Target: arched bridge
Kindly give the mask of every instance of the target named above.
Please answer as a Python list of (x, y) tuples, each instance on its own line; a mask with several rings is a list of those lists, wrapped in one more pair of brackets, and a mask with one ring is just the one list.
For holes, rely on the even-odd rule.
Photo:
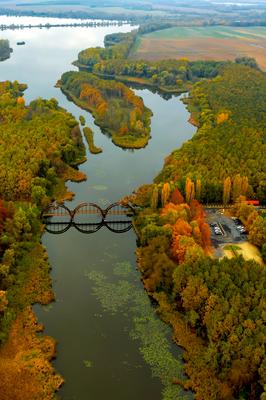
[(135, 213), (134, 208), (129, 205), (124, 205), (118, 202), (109, 205), (106, 209), (103, 209), (98, 205), (94, 203), (82, 203), (80, 204), (72, 210), (62, 204), (50, 204), (48, 208), (43, 212), (42, 217), (47, 232), (54, 234), (61, 234), (67, 231), (71, 227), (76, 228), (79, 232), (87, 234), (95, 233), (104, 226), (111, 231), (115, 233), (123, 233), (129, 231), (132, 227), (132, 218)]

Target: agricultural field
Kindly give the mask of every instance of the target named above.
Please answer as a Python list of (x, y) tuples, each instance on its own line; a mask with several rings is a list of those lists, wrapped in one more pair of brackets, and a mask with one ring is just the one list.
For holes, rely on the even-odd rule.
[(217, 26), (213, 27), (175, 27), (146, 34), (141, 37), (131, 56), (133, 59), (141, 59), (156, 60), (169, 58), (176, 59), (185, 57), (191, 60), (232, 60), (240, 56), (247, 56), (255, 58), (262, 69), (266, 70), (266, 27), (240, 27)]

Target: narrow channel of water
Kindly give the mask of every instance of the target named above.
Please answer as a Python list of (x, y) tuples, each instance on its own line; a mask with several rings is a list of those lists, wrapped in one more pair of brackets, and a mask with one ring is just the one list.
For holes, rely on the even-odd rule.
[[(56, 368), (67, 381), (59, 393), (64, 400), (86, 400), (90, 399), (131, 400), (161, 400), (163, 387), (168, 390), (163, 363), (159, 361), (168, 357), (168, 364), (178, 372), (178, 363), (173, 360), (169, 330), (156, 317), (141, 284), (135, 261), (136, 238), (133, 231), (118, 235), (102, 229), (95, 234), (86, 236), (72, 229), (61, 236), (44, 235), (43, 242), (47, 248), (52, 268), (53, 285), (56, 295), (56, 302), (48, 307), (34, 307), (39, 318), (46, 326), (45, 332), (58, 340), (58, 356), (54, 363)], [(61, 28), (46, 30), (5, 31), (1, 36), (10, 40), (14, 52), (9, 60), (0, 64), (0, 80), (9, 79), (27, 83), (29, 87), (25, 95), (27, 101), (40, 96), (46, 98), (55, 97), (61, 105), (77, 117), (84, 115), (88, 124), (95, 131), (95, 144), (103, 148), (103, 153), (96, 155), (87, 154), (88, 161), (79, 167), (89, 177), (85, 183), (68, 183), (68, 188), (76, 193), (71, 209), (78, 203), (86, 201), (107, 205), (130, 193), (141, 184), (150, 182), (162, 167), (164, 157), (193, 135), (195, 128), (188, 123), (189, 115), (179, 97), (167, 100), (146, 90), (135, 90), (154, 113), (152, 120), (152, 137), (145, 150), (127, 151), (114, 146), (93, 122), (91, 115), (70, 102), (54, 85), (63, 72), (74, 68), (71, 64), (81, 49), (92, 46), (102, 45), (104, 36), (115, 31), (129, 31), (131, 26), (118, 27), (84, 28)], [(18, 48), (15, 44), (19, 40), (25, 40), (26, 45)]]

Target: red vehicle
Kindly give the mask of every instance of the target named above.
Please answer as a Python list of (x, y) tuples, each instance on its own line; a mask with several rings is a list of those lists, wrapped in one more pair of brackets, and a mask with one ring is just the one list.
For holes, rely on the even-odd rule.
[(249, 205), (259, 206), (259, 200), (246, 200), (245, 203)]

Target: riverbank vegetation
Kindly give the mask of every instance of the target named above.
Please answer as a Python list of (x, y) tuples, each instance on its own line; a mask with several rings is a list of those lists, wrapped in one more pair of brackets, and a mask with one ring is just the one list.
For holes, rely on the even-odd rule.
[(59, 107), (55, 99), (48, 100), (38, 99), (25, 106), (23, 95), (26, 85), (6, 81), (0, 83), (0, 219), (0, 367), (1, 380), (0, 385), (1, 399), (21, 399), (37, 397), (41, 399), (54, 398), (54, 392), (62, 383), (62, 378), (55, 374), (49, 362), (55, 355), (55, 342), (47, 337), (36, 335), (44, 328), (37, 323), (31, 308), (32, 303), (48, 304), (54, 298), (51, 289), (50, 268), (47, 262), (47, 254), (40, 243), (42, 234), (41, 211), (58, 191), (56, 187), (60, 187), (60, 197), (64, 195), (64, 189), (61, 181), (70, 178), (79, 180), (85, 177), (72, 167), (84, 160), (85, 152), (77, 121), (68, 113)]
[[(85, 154), (84, 146), (78, 125), (73, 116), (59, 107), (55, 99), (48, 100), (36, 99), (26, 106), (22, 94), (26, 87), (18, 83), (2, 82), (0, 86), (0, 116), (1, 120), (0, 131), (1, 135), (0, 170), (0, 198), (8, 200), (25, 201), (31, 201), (38, 205), (44, 204), (52, 194), (55, 186), (60, 180), (57, 176), (62, 176), (67, 170), (68, 166), (74, 166), (83, 161)], [(77, 171), (77, 177), (82, 178)]]
[(51, 289), (50, 268), (47, 262), (47, 255), (40, 242), (41, 226), (39, 209), (33, 204), (26, 203), (8, 202), (1, 200), (0, 205), (0, 345), (0, 391), (2, 399), (15, 399), (36, 398), (41, 399), (54, 398), (54, 393), (61, 385), (63, 381), (61, 377), (55, 373), (50, 362), (55, 356), (55, 342), (51, 337), (37, 335), (43, 330), (43, 326), (38, 324), (31, 307), (35, 303), (48, 304), (55, 298)]
[(64, 93), (70, 97), (77, 105), (91, 112), (95, 119), (95, 123), (99, 125), (103, 131), (109, 134), (116, 145), (125, 148), (141, 148), (146, 145), (150, 137), (151, 112), (144, 104), (142, 99), (134, 94), (134, 92), (123, 84), (112, 80), (105, 80), (101, 79), (95, 75), (87, 72), (68, 72), (63, 74), (58, 84)]
[(90, 153), (94, 154), (98, 154), (102, 152), (103, 151), (102, 148), (95, 146), (94, 141), (94, 136), (93, 132), (89, 127), (85, 127), (83, 130), (84, 135), (88, 144)]
[(9, 58), (13, 50), (10, 47), (9, 42), (8, 40), (0, 39), (0, 61), (3, 61)]
[[(139, 247), (137, 251), (139, 268), (142, 274), (144, 286), (150, 295), (157, 303), (157, 310), (163, 319), (173, 327), (175, 342), (184, 348), (185, 371), (188, 375), (188, 379), (177, 379), (172, 382), (194, 391), (196, 398), (202, 400), (221, 399), (254, 399), (263, 398), (263, 386), (265, 382), (265, 350), (264, 346), (265, 328), (265, 321), (263, 301), (266, 283), (266, 268), (253, 261), (246, 261), (241, 257), (236, 257), (230, 260), (226, 258), (219, 261), (211, 257), (210, 230), (205, 221), (203, 209), (197, 201), (193, 199), (186, 203), (175, 182), (160, 182), (156, 184), (142, 186), (129, 200), (134, 204), (141, 207), (134, 221), (134, 225), (139, 238)], [(262, 238), (258, 232), (257, 239)], [(266, 235), (262, 239), (265, 244)]]
[(118, 33), (106, 35), (104, 41), (105, 48), (99, 47), (93, 48), (89, 48), (81, 51), (78, 55), (78, 65), (87, 67), (92, 68), (96, 64), (102, 61), (108, 60), (125, 59), (127, 58), (134, 43), (137, 35), (137, 31), (135, 30), (128, 33)]
[(130, 56), (138, 40), (138, 31), (131, 31), (133, 32), (108, 35), (105, 38), (105, 48), (97, 47), (84, 50), (79, 53), (78, 60), (73, 63), (83, 70), (85, 69), (99, 76), (119, 80), (124, 82), (140, 84), (153, 87), (166, 92), (181, 93), (191, 88), (192, 83), (196, 82), (203, 78), (208, 78), (215, 77), (225, 62), (206, 61), (204, 62), (200, 61), (190, 62), (185, 57), (178, 60), (163, 60), (155, 62), (151, 62), (146, 60), (132, 60)]
[(178, 181), (181, 190), (184, 195), (189, 180), (191, 181), (193, 196), (198, 200), (205, 203), (232, 203), (241, 195), (258, 199), (261, 203), (265, 203), (266, 195), (265, 181), (266, 177), (265, 161), (266, 153), (265, 141), (266, 133), (266, 122), (264, 110), (266, 106), (266, 78), (264, 73), (241, 64), (232, 64), (224, 67), (219, 77), (201, 82), (195, 85), (190, 93), (190, 97), (186, 100), (189, 109), (192, 113), (193, 119), (199, 128), (197, 132), (192, 139), (184, 144), (180, 149), (176, 150), (167, 158), (163, 169), (156, 181)]

